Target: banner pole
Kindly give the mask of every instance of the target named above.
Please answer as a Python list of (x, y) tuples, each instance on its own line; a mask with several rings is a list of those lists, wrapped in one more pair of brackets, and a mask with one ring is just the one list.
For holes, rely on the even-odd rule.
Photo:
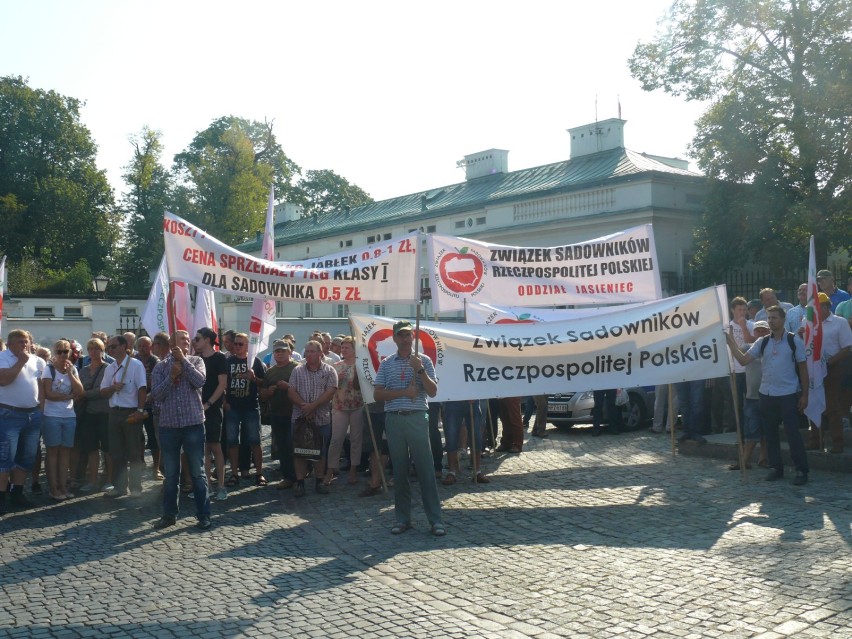
[(366, 414), (368, 426), (373, 447), (374, 454), (377, 461), (383, 491), (386, 495), (388, 493), (388, 489), (384, 472), (381, 453), (380, 453), (373, 428), (371, 416), (366, 404), (363, 407)]
[(671, 447), (672, 457), (676, 457), (676, 417), (674, 413), (674, 388), (673, 384), (668, 384), (668, 392), (669, 422), (671, 437)]
[(737, 392), (735, 373), (732, 371), (730, 374), (730, 382), (732, 394), (732, 400), (734, 412), (737, 438), (738, 456), (741, 476), (741, 480), (745, 480), (746, 475), (745, 471), (746, 467), (745, 450), (742, 435), (742, 430)]
[(469, 402), (469, 420), (471, 436), (470, 443), (472, 466), (472, 481), (476, 483), (479, 470), (477, 461), (478, 457), (476, 449), (476, 444), (474, 422), (474, 417), (473, 402)]

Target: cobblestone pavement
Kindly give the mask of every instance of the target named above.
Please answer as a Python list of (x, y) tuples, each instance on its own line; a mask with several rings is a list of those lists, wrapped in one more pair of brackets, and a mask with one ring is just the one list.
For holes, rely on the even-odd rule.
[(646, 432), (592, 438), (586, 428), (562, 432), (551, 429), (548, 440), (529, 440), (522, 455), (497, 455), (484, 463), (492, 484), (440, 487), (449, 535), (432, 538), (421, 509), (415, 508), (415, 528), (400, 536), (389, 535), (393, 520), (391, 497), (356, 498), (359, 488), (336, 483), (330, 496), (309, 493), (298, 501), (288, 491), (244, 486), (214, 507), (213, 528), (205, 533), (193, 528), (192, 504), (184, 499), (185, 518), (163, 532), (150, 529), (159, 512), (157, 484), (148, 481), (144, 496), (110, 501), (95, 495), (52, 506), (37, 497), (38, 508), (0, 518), (3, 595), (0, 605), (0, 636), (5, 637), (486, 637), (829, 637), (852, 638), (852, 527), (852, 475), (813, 472), (809, 484), (797, 489), (789, 480), (767, 484), (758, 470), (743, 480), (718, 460), (670, 455), (668, 439)]

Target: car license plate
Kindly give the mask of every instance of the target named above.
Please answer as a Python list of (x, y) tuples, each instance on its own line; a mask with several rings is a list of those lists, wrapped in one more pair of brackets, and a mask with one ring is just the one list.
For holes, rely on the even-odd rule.
[(568, 413), (568, 403), (551, 403), (548, 408), (550, 412), (559, 413)]

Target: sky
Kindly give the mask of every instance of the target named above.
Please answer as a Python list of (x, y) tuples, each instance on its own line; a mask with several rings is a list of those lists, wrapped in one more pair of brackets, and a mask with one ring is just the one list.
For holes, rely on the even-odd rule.
[(671, 0), (517, 1), (490, 0), (370, 1), (241, 2), (48, 0), (27, 2), (0, 0), (4, 36), (0, 40), (0, 75), (24, 76), (33, 88), (52, 90), (84, 101), (80, 117), (98, 145), (98, 167), (105, 170), (117, 196), (125, 190), (121, 170), (131, 159), (130, 137), (146, 126), (161, 131), (166, 165), (216, 118), (228, 115), (272, 123), (284, 152), (304, 170), (331, 169), (380, 200), (464, 181), (464, 171), (455, 165), (465, 155), (493, 148), (508, 149), (510, 171), (569, 159), (570, 143), (566, 129), (617, 116), (620, 103), (627, 149), (688, 159), (687, 148), (703, 106), (657, 92), (645, 92), (631, 76), (626, 63), (638, 41), (652, 39)]

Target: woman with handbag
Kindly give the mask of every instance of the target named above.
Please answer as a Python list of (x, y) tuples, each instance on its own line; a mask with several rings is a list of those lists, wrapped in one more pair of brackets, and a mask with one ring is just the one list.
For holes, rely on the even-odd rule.
[(354, 340), (351, 336), (343, 339), (340, 346), (342, 359), (332, 365), (338, 376), (338, 387), (332, 400), (332, 432), (329, 448), (327, 468), (324, 482), (326, 486), (330, 485), (335, 471), (339, 469), (340, 456), (347, 431), (350, 435), (350, 462), (348, 484), (353, 485), (358, 483), (357, 470), (361, 459), (364, 427), (363, 408), (363, 401), (356, 371), (355, 349)]

